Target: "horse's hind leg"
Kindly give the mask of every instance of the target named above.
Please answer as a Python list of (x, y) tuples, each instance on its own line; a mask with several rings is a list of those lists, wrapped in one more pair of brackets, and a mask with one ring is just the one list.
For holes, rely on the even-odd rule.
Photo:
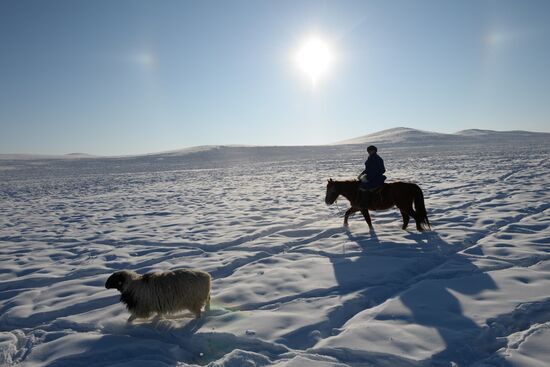
[(362, 209), (361, 212), (365, 219), (371, 231), (373, 228), (370, 215), (368, 209)]
[(402, 210), (400, 210), (402, 216), (403, 222), (402, 230), (406, 230), (407, 227), (410, 219), (410, 215), (404, 211)]
[(423, 232), (424, 230), (421, 225), (421, 219), (417, 212), (416, 212), (412, 207), (408, 209), (407, 212), (410, 216), (412, 216), (415, 221), (417, 230), (420, 232)]
[(424, 230), (421, 225), (421, 221), (419, 217), (417, 216), (418, 217), (414, 217), (416, 223), (416, 227), (419, 232), (423, 232)]

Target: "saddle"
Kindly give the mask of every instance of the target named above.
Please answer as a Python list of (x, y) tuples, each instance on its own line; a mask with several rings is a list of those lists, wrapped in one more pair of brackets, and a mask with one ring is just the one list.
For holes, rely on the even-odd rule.
[[(386, 184), (385, 183), (373, 189), (369, 190), (365, 188), (359, 188), (358, 196), (358, 200), (359, 202), (361, 207), (368, 207), (370, 203), (374, 202), (377, 198), (381, 203), (382, 199), (382, 195), (381, 194)], [(361, 193), (367, 193), (367, 195), (363, 194)]]
[(370, 189), (365, 188), (360, 186), (359, 189), (361, 191), (367, 191), (372, 194), (381, 194), (381, 193), (383, 189), (386, 184), (385, 183), (375, 188), (368, 190)]
[(375, 188), (370, 191), (373, 194), (381, 194), (382, 191), (385, 185), (385, 183), (380, 186)]

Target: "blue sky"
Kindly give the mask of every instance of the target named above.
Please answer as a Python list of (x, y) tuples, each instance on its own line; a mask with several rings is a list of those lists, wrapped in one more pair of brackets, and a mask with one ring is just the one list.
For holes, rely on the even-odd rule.
[[(82, 1), (48, 1), (4, 0), (0, 2), (0, 153), (32, 153), (59, 154), (77, 152), (106, 155), (154, 152), (208, 144), (296, 145), (304, 144), (324, 144), (398, 126), (443, 132), (474, 128), (504, 130), (550, 131), (550, 1), (437, 1)], [(313, 33), (329, 43), (336, 59), (330, 70), (314, 88), (299, 71), (292, 58), (301, 41)]]

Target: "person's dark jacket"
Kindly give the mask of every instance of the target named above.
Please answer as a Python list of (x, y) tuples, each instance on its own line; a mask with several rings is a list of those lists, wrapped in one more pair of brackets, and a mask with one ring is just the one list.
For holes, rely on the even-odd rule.
[(369, 156), (365, 163), (365, 170), (360, 175), (366, 174), (368, 181), (361, 186), (369, 190), (373, 189), (382, 185), (386, 179), (386, 176), (384, 176), (385, 170), (383, 159), (376, 153)]

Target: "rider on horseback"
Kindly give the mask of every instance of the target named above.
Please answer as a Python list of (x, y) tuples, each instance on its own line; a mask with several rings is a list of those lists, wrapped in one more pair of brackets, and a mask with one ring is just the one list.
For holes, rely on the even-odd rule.
[(361, 182), (359, 190), (359, 196), (358, 200), (362, 207), (368, 208), (372, 194), (376, 190), (383, 185), (386, 178), (383, 174), (385, 173), (385, 169), (383, 160), (377, 153), (377, 148), (372, 145), (367, 148), (368, 155), (369, 155), (365, 163), (365, 170), (357, 177)]

